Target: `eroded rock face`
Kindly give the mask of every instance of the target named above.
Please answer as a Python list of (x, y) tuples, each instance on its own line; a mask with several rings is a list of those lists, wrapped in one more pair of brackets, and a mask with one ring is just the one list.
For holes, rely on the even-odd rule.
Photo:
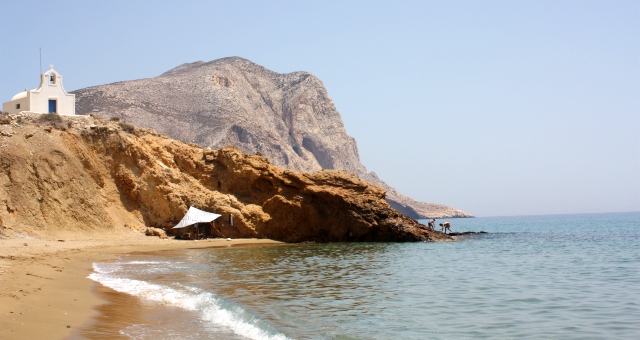
[[(271, 164), (265, 157), (247, 154), (232, 146), (214, 150), (174, 140), (150, 130), (134, 128), (127, 124), (84, 117), (65, 117), (52, 128), (43, 126), (39, 116), (21, 117), (20, 123), (1, 127), (11, 141), (0, 149), (0, 224), (15, 228), (26, 227), (33, 231), (90, 229), (97, 230), (123, 228), (133, 225), (160, 228), (171, 228), (183, 217), (189, 206), (222, 214), (215, 226), (227, 237), (246, 237), (268, 238), (288, 242), (317, 241), (418, 241), (451, 240), (445, 234), (426, 230), (415, 221), (400, 214), (385, 201), (385, 191), (344, 171), (324, 170), (313, 173), (303, 173), (282, 169)], [(233, 226), (229, 220), (229, 215), (235, 216)]]
[(312, 172), (323, 169), (344, 170), (387, 190), (387, 200), (406, 215), (416, 218), (471, 217), (468, 213), (442, 205), (414, 201), (393, 189), (360, 163), (356, 141), (347, 134), (340, 116), (321, 81), (310, 73), (302, 72), (279, 74), (241, 58), (233, 57), (207, 62), (199, 62), (182, 65), (154, 78), (114, 83), (74, 91), (77, 99), (76, 110), (78, 114), (93, 114), (118, 117), (134, 125), (154, 129), (181, 141), (215, 149), (230, 145), (235, 146), (249, 154), (261, 153), (277, 166), (295, 171)]

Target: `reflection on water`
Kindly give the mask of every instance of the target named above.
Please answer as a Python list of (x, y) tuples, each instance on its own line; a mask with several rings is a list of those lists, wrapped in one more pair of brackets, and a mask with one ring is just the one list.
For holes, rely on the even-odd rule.
[[(175, 277), (163, 275), (156, 277), (154, 281), (170, 284), (180, 277), (182, 283), (187, 276), (188, 284), (216, 293), (244, 306), (266, 322), (276, 325), (279, 330), (294, 337), (302, 337), (306, 334), (326, 334), (341, 335), (332, 323), (334, 318), (357, 317), (382, 315), (389, 306), (375, 298), (389, 285), (399, 285), (399, 276), (389, 271), (390, 261), (396, 261), (394, 253), (403, 248), (402, 244), (317, 244), (235, 248), (208, 250), (191, 250), (181, 254), (180, 263), (191, 263), (189, 274), (177, 273)], [(394, 304), (402, 299), (397, 292), (387, 291), (384, 300)]]
[[(70, 339), (130, 339), (120, 334), (120, 330), (134, 324), (143, 322), (143, 306), (139, 299), (133, 296), (118, 293), (106, 287), (98, 286), (96, 289), (96, 293), (107, 302), (95, 308), (99, 313), (97, 317), (90, 324), (79, 329), (73, 333)], [(123, 305), (129, 308), (122, 308)]]

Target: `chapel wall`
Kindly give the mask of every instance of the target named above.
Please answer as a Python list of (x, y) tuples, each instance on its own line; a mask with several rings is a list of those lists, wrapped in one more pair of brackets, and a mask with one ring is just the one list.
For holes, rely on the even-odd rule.
[(49, 113), (49, 100), (56, 100), (57, 113), (63, 115), (75, 115), (75, 95), (66, 93), (62, 86), (62, 76), (56, 73), (52, 73), (55, 75), (55, 82), (50, 84), (49, 77), (49, 73), (45, 73), (41, 79), (41, 85), (37, 90), (31, 91), (31, 111), (42, 113)]
[[(23, 111), (30, 111), (29, 102), (29, 97), (28, 95), (25, 97), (21, 98), (7, 102), (3, 103), (3, 112), (10, 114), (16, 114)], [(19, 108), (15, 106), (19, 103)]]

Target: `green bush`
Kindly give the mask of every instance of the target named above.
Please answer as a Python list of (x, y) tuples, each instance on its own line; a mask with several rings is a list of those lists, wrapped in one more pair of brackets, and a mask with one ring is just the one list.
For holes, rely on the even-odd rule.
[(120, 118), (117, 116), (113, 116), (108, 120), (116, 122), (120, 121)]

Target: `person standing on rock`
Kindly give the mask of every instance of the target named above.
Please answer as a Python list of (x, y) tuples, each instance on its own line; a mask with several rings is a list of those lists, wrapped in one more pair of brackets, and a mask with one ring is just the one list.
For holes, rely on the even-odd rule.
[(441, 227), (441, 231), (445, 233), (446, 235), (446, 230), (450, 230), (448, 231), (451, 232), (450, 226), (450, 222), (443, 222), (445, 223), (440, 223), (439, 226)]
[(431, 230), (435, 230), (435, 219), (431, 219), (428, 223), (428, 228)]

